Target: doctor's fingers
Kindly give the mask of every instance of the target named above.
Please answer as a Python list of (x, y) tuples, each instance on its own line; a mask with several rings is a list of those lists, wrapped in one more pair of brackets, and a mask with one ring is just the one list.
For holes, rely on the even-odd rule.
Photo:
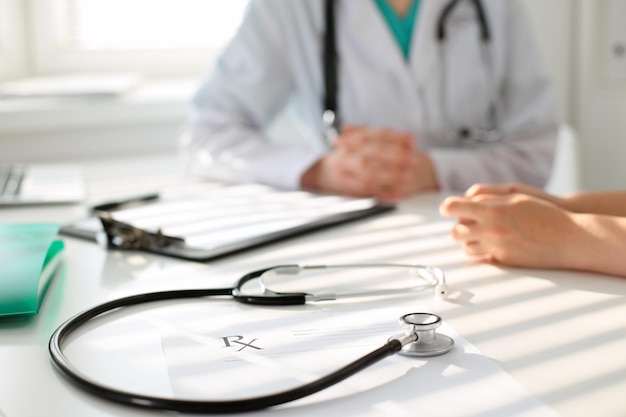
[(394, 202), (400, 199), (403, 195), (404, 184), (397, 180), (395, 176), (388, 176), (382, 173), (372, 175), (367, 172), (357, 174), (352, 172), (344, 177), (344, 183), (353, 195), (358, 195), (372, 197), (385, 201)]
[(352, 197), (376, 197), (373, 191), (373, 187), (367, 181), (365, 176), (356, 174), (350, 171), (341, 170), (336, 177), (334, 188), (338, 190), (341, 194)]
[(414, 169), (417, 164), (418, 157), (414, 152), (393, 146), (369, 145), (365, 145), (360, 148), (340, 148), (344, 153), (350, 157), (350, 165), (351, 169), (366, 170), (377, 173), (384, 172), (397, 177), (401, 179), (408, 176)]
[(404, 184), (395, 176), (382, 172), (372, 172), (368, 170), (356, 170), (340, 169), (337, 178), (336, 186), (343, 194), (358, 197), (373, 197), (383, 201), (394, 202), (398, 201), (403, 195)]
[(377, 157), (359, 152), (353, 152), (342, 149), (338, 149), (334, 151), (341, 165), (341, 168), (345, 173), (372, 183), (393, 184), (397, 184), (402, 185), (408, 181), (416, 158), (403, 156), (403, 158), (411, 161), (400, 160), (392, 158), (387, 158), (381, 155)]
[[(408, 138), (404, 141), (394, 139), (393, 135), (384, 137), (377, 137), (370, 131), (364, 132), (360, 130), (361, 135), (345, 135), (343, 140), (339, 140), (336, 144), (336, 148), (362, 158), (361, 164), (369, 169), (375, 169), (396, 170), (402, 172), (410, 172), (417, 162), (417, 157)], [(397, 133), (401, 136), (406, 135)]]
[(397, 147), (402, 150), (406, 151), (415, 148), (415, 142), (412, 136), (408, 133), (390, 129), (378, 128), (350, 128), (345, 130), (337, 139), (336, 146), (354, 150), (359, 149), (365, 146), (372, 146), (383, 147), (388, 146)]
[(403, 149), (393, 146), (366, 146), (359, 152), (365, 160), (365, 163), (375, 169), (381, 169), (399, 172), (402, 173), (410, 173), (417, 164), (418, 158), (416, 154), (411, 150)]

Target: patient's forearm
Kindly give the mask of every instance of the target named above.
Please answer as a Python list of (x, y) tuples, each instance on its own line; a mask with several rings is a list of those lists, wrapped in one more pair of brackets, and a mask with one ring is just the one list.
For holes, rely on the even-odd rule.
[(571, 211), (579, 213), (592, 213), (616, 216), (626, 216), (626, 191), (600, 191), (598, 192), (588, 192), (572, 194), (565, 196), (560, 199), (560, 205), (564, 208)]
[(602, 215), (584, 214), (574, 214), (575, 221), (582, 227), (584, 234), (582, 239), (576, 241), (576, 250), (571, 255), (571, 268), (593, 271), (626, 277), (626, 218)]

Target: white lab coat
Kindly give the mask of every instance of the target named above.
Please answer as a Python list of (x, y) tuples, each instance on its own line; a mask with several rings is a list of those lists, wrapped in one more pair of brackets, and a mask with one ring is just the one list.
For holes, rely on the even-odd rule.
[[(554, 91), (538, 52), (520, 0), (483, 0), (492, 33), (490, 69), (481, 55), (475, 10), (469, 0), (460, 1), (447, 23), (449, 42), (441, 49), (435, 39), (436, 22), (447, 0), (423, 0), (414, 31), (408, 63), (404, 57), (377, 7), (372, 0), (338, 0), (336, 19), (339, 66), (338, 107), (343, 124), (390, 128), (411, 132), (420, 148), (429, 154), (433, 161), (440, 188), (446, 190), (463, 190), (474, 183), (516, 181), (543, 187), (551, 171), (558, 126)], [(327, 151), (321, 138), (323, 103), (322, 53), (324, 22), (324, 2), (320, 0), (252, 0), (240, 28), (200, 87), (193, 101), (193, 112), (181, 143), (189, 167), (194, 174), (225, 180), (260, 182), (291, 189), (299, 187), (300, 175)], [(497, 91), (504, 139), (496, 143), (462, 146), (442, 134), (453, 126), (483, 126), (488, 122), (489, 91)], [(292, 128), (272, 131), (267, 129), (289, 102), (293, 123)], [(442, 103), (442, 81), (446, 82), (446, 98)], [(445, 54), (446, 66), (442, 68), (441, 52)]]

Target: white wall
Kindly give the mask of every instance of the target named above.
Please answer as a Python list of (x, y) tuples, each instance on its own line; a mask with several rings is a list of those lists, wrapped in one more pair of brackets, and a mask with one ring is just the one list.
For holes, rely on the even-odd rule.
[[(610, 28), (608, 23), (611, 19), (622, 28), (626, 27), (626, 0), (578, 0), (577, 27), (577, 56), (574, 64), (577, 69), (575, 80), (575, 88), (577, 92), (577, 98), (574, 115), (580, 138), (581, 164), (583, 187), (589, 189), (626, 189), (626, 165), (623, 160), (626, 155), (626, 70), (622, 73), (621, 79), (612, 79), (608, 77), (605, 65), (608, 47), (605, 35)], [(609, 18), (608, 5), (612, 2), (621, 3), (620, 9), (616, 9), (621, 15)]]
[(575, 128), (577, 140), (581, 188), (591, 190), (614, 189), (626, 189), (626, 164), (622, 161), (626, 153), (626, 54), (617, 65), (607, 67), (607, 61), (613, 44), (608, 39), (620, 38), (626, 47), (626, 0), (524, 0), (535, 28), (537, 37), (560, 94), (560, 108), (563, 119)]
[(148, 83), (120, 98), (111, 99), (99, 98), (55, 101), (37, 100), (30, 101), (0, 102), (0, 159), (4, 162), (23, 162), (77, 160), (110, 157), (139, 155), (153, 153), (176, 153), (181, 129), (187, 113), (188, 103), (198, 81), (161, 81), (157, 83)]
[(544, 59), (552, 75), (559, 97), (559, 108), (562, 119), (567, 122), (571, 122), (573, 96), (571, 88), (573, 74), (571, 65), (572, 59), (572, 28), (574, 12), (574, 2), (570, 0), (524, 0), (534, 31), (536, 40), (540, 47)]
[(572, 36), (574, 29), (575, 3), (570, 0), (524, 0), (534, 31), (535, 38), (540, 48), (545, 62), (550, 72), (558, 94), (559, 113), (564, 124), (560, 132), (556, 158), (554, 163), (552, 175), (546, 187), (549, 192), (556, 194), (565, 194), (577, 191), (581, 188), (581, 173), (578, 146), (578, 137), (572, 128), (575, 123), (573, 117), (576, 92), (572, 87), (575, 71), (572, 65), (575, 50)]

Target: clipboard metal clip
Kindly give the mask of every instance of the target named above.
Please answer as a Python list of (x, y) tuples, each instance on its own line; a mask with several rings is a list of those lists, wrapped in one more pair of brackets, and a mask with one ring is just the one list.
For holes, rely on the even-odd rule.
[(131, 225), (113, 218), (109, 212), (99, 211), (96, 214), (103, 226), (105, 235), (98, 238), (99, 243), (108, 248), (121, 249), (138, 249), (149, 250), (157, 248), (162, 248), (174, 245), (180, 245), (184, 243), (184, 238), (164, 235), (160, 228), (155, 232), (151, 232)]

